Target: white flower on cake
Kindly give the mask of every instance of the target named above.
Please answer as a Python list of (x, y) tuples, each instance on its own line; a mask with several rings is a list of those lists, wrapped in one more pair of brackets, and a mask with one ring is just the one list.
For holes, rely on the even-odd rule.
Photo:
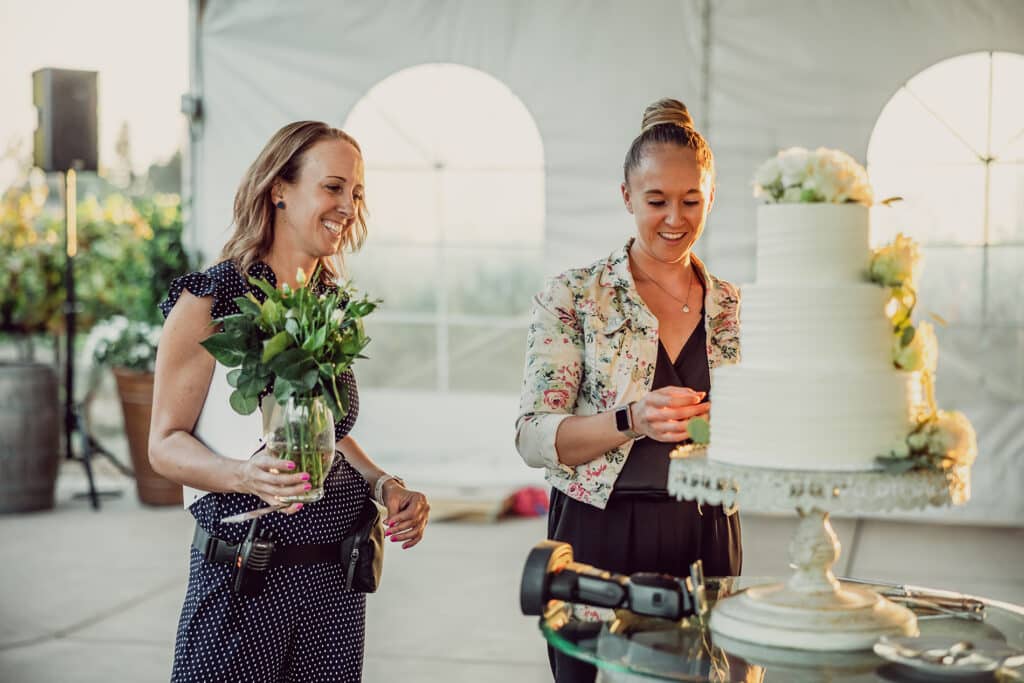
[(970, 466), (977, 458), (977, 442), (975, 430), (966, 416), (962, 412), (940, 410), (922, 421), (903, 441), (895, 445), (889, 455), (878, 458), (879, 463), (888, 471), (900, 472), (918, 468), (945, 470)]
[(929, 452), (943, 454), (943, 467), (947, 469), (954, 466), (965, 466), (973, 463), (977, 455), (977, 443), (975, 430), (966, 416), (958, 411), (939, 411), (935, 419), (929, 426)]
[(907, 344), (903, 344), (903, 335), (895, 339), (893, 353), (894, 364), (899, 368), (908, 371), (915, 371), (924, 370), (931, 373), (936, 371), (938, 351), (934, 328), (929, 322), (921, 322), (915, 327), (909, 327), (911, 339)]
[(777, 158), (780, 174), (780, 180), (784, 188), (800, 187), (807, 178), (814, 159), (806, 148), (794, 147), (780, 152)]
[(755, 190), (755, 196), (759, 196), (756, 191), (762, 190), (781, 183), (781, 169), (778, 157), (775, 157), (766, 161), (756, 170), (754, 178)]
[(900, 233), (891, 244), (885, 245), (874, 250), (869, 263), (868, 274), (870, 280), (881, 286), (890, 288), (892, 297), (886, 307), (886, 313), (893, 325), (892, 359), (895, 367), (909, 371), (925, 370), (934, 373), (937, 356), (937, 343), (933, 327), (927, 323), (921, 323), (920, 329), (915, 328), (911, 317), (916, 304), (915, 286), (921, 269), (921, 256), (918, 244), (912, 239)]
[(839, 150), (820, 148), (812, 152), (802, 147), (794, 147), (782, 151), (759, 167), (754, 178), (755, 196), (764, 199), (769, 203), (859, 203), (870, 206), (874, 200), (866, 171), (853, 157)]
[(921, 256), (918, 244), (910, 238), (899, 232), (893, 242), (874, 251), (870, 265), (870, 274), (871, 280), (883, 286), (892, 287), (915, 287), (920, 273), (921, 263)]
[(926, 321), (913, 324), (912, 315), (916, 302), (915, 284), (921, 268), (920, 250), (916, 242), (902, 234), (898, 234), (893, 243), (874, 250), (868, 269), (870, 279), (877, 284), (890, 288), (892, 295), (887, 311), (893, 326), (892, 360), (895, 367), (908, 372), (920, 372), (924, 400), (918, 422), (912, 431), (885, 454), (876, 458), (876, 463), (886, 471), (898, 473), (916, 469), (947, 471), (971, 465), (977, 456), (976, 436), (972, 425), (962, 412), (938, 410), (935, 402), (934, 379), (938, 358), (938, 343), (934, 327)]

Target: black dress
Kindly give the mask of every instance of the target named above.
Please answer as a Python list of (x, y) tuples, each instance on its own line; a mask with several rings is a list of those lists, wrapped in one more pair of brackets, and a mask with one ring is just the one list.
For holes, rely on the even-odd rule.
[[(252, 597), (238, 596), (231, 590), (232, 568), (226, 564), (210, 563), (192, 546), (188, 586), (179, 620), (171, 681), (360, 681), (364, 651), (365, 594), (343, 590), (342, 565), (336, 563), (271, 567), (264, 590)], [(339, 453), (324, 481), (324, 497), (293, 515), (272, 514), (261, 518), (261, 528), (272, 531), (278, 544), (339, 543), (355, 520), (369, 492), (367, 483)], [(235, 298), (250, 292), (262, 302), (265, 294), (247, 282), (231, 262), (222, 262), (203, 272), (190, 273), (175, 280), (160, 308), (167, 317), (185, 289), (198, 297), (212, 297), (212, 318), (239, 313)], [(236, 544), (246, 535), (250, 524), (222, 524), (219, 519), (266, 505), (258, 497), (239, 493), (208, 493), (191, 505), (188, 510), (208, 533)], [(358, 395), (351, 369), (338, 379), (349, 395), (350, 409), (344, 419), (335, 423), (335, 439), (342, 439), (351, 429), (358, 414)], [(276, 286), (275, 274), (265, 263), (256, 263), (248, 272)], [(323, 285), (314, 288), (318, 295), (327, 291)]]
[[(656, 572), (687, 577), (691, 562), (701, 559), (707, 576), (735, 576), (740, 574), (742, 561), (739, 515), (726, 516), (720, 506), (697, 505), (694, 501), (678, 501), (667, 493), (669, 454), (676, 445), (642, 437), (634, 443), (604, 510), (573, 499), (556, 489), (552, 489), (548, 526), (548, 538), (571, 543), (576, 561), (617, 573)], [(703, 317), (673, 363), (660, 341), (651, 390), (671, 385), (683, 386), (708, 393), (704, 401), (710, 400), (710, 376), (706, 348), (706, 332)], [(593, 683), (596, 676), (595, 667), (548, 648), (552, 671), (558, 683)]]

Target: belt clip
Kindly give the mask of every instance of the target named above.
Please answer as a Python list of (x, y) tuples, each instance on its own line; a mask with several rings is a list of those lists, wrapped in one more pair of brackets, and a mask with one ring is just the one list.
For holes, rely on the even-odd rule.
[(220, 539), (214, 536), (208, 536), (207, 539), (204, 550), (204, 556), (206, 561), (212, 563), (216, 561), (217, 550)]

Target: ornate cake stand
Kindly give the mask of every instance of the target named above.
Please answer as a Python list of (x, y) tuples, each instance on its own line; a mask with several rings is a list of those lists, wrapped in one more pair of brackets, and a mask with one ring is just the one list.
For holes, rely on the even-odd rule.
[(790, 558), (796, 569), (787, 582), (753, 587), (721, 601), (711, 613), (710, 630), (732, 639), (775, 647), (822, 651), (849, 651), (869, 649), (881, 635), (916, 635), (918, 631), (915, 614), (862, 586), (840, 583), (831, 570), (840, 553), (840, 543), (829, 521), (830, 512), (858, 513), (964, 504), (969, 497), (969, 469), (960, 468), (946, 472), (909, 472), (903, 474), (777, 470), (732, 465), (711, 461), (701, 452), (677, 447), (669, 467), (668, 491), (677, 498), (723, 506), (728, 513), (741, 504), (767, 511), (798, 511), (801, 518), (790, 546)]

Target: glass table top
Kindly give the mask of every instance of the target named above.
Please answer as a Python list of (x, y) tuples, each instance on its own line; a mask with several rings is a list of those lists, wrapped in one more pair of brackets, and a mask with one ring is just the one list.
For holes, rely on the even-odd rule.
[[(574, 619), (570, 604), (552, 601), (540, 621), (540, 629), (549, 645), (571, 656), (595, 664), (600, 669), (599, 681), (635, 681), (662, 680), (702, 682), (796, 683), (818, 681), (864, 682), (871, 681), (999, 681), (993, 673), (971, 673), (967, 667), (936, 673), (935, 668), (889, 662), (872, 652), (813, 652), (760, 646), (715, 636), (698, 620), (668, 621), (640, 616), (620, 609), (608, 621), (588, 622)], [(983, 602), (983, 621), (942, 614), (903, 602), (917, 613), (922, 639), (951, 644), (960, 641), (1024, 651), (1024, 607), (971, 596), (962, 596)], [(713, 610), (714, 601), (756, 585), (781, 582), (779, 577), (731, 577), (706, 581)], [(883, 594), (893, 587), (867, 584)], [(924, 590), (953, 597), (961, 594)]]

